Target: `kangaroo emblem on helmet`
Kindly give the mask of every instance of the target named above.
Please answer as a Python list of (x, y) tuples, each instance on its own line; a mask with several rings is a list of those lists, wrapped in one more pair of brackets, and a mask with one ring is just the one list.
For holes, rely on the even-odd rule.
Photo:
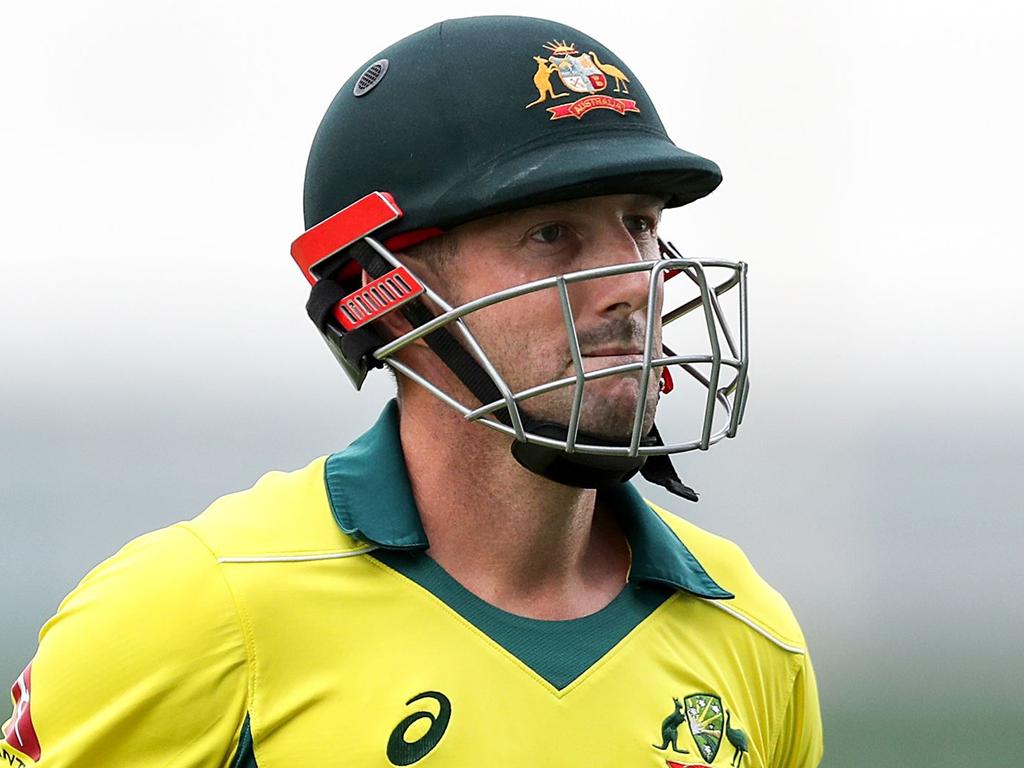
[(568, 93), (554, 93), (554, 89), (550, 81), (550, 76), (558, 71), (557, 67), (551, 64), (548, 60), (538, 56), (534, 56), (533, 59), (539, 65), (533, 79), (534, 84), (538, 91), (538, 98), (534, 101), (527, 105), (527, 108), (543, 102), (550, 98), (557, 98), (568, 96)]

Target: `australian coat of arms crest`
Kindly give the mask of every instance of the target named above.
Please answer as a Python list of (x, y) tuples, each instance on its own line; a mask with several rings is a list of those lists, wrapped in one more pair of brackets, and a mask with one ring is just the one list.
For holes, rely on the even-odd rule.
[(684, 724), (688, 726), (692, 739), (703, 762), (695, 763), (666, 760), (667, 768), (709, 768), (714, 761), (725, 738), (734, 749), (730, 763), (731, 768), (742, 768), (743, 758), (748, 754), (749, 742), (746, 733), (741, 729), (732, 726), (732, 714), (724, 706), (721, 697), (710, 693), (695, 693), (685, 697), (682, 702), (677, 698), (672, 699), (676, 709), (662, 721), (662, 742), (651, 745), (662, 752), (670, 749), (676, 754), (690, 754), (689, 750), (680, 744), (679, 727)]
[[(573, 44), (563, 42), (548, 42), (544, 47), (550, 55), (533, 57), (537, 67), (533, 80), (539, 96), (527, 108), (552, 100), (571, 97), (575, 94), (583, 94), (582, 98), (547, 108), (552, 120), (570, 117), (580, 119), (593, 109), (605, 109), (614, 111), (621, 115), (631, 112), (640, 112), (634, 100), (602, 94), (614, 82), (613, 92), (628, 94), (629, 77), (617, 66), (602, 61), (594, 51), (580, 53)], [(552, 83), (552, 76), (557, 74), (563, 91)]]

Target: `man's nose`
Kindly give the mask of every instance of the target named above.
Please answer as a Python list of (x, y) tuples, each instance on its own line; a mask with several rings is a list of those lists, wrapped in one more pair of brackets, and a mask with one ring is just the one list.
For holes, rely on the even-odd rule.
[[(602, 318), (613, 319), (627, 317), (647, 306), (651, 272), (648, 268), (627, 273), (584, 281), (587, 288), (586, 304), (589, 310)], [(599, 241), (593, 243), (594, 251), (589, 263), (594, 267), (618, 265), (639, 264), (650, 261), (650, 255), (646, 256), (637, 242), (628, 231), (623, 228), (619, 231), (606, 233)]]

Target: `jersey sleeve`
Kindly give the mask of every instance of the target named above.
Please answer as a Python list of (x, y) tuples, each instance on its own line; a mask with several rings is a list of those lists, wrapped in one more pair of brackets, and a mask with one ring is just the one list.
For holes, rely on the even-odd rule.
[(823, 730), (816, 681), (809, 654), (803, 654), (801, 665), (796, 674), (789, 702), (775, 744), (770, 765), (774, 768), (814, 768), (820, 764), (823, 754)]
[(179, 525), (139, 537), (92, 571), (62, 602), (56, 614), (43, 626), (36, 655), (12, 688), (14, 712), (4, 726), (0, 749), (5, 765), (50, 768), (114, 765), (121, 767), (230, 766), (245, 720), (248, 685), (246, 642), (235, 605), (216, 558), (192, 532)]

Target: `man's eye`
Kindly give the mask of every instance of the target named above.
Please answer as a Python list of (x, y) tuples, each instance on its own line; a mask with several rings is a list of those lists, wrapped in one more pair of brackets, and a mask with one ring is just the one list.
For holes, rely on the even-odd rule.
[(549, 224), (538, 228), (529, 236), (532, 240), (546, 244), (551, 244), (555, 243), (563, 237), (565, 233), (565, 226), (558, 224)]
[(653, 219), (643, 216), (628, 216), (624, 218), (624, 224), (629, 231), (634, 234), (649, 234), (654, 232), (656, 228), (656, 223)]

